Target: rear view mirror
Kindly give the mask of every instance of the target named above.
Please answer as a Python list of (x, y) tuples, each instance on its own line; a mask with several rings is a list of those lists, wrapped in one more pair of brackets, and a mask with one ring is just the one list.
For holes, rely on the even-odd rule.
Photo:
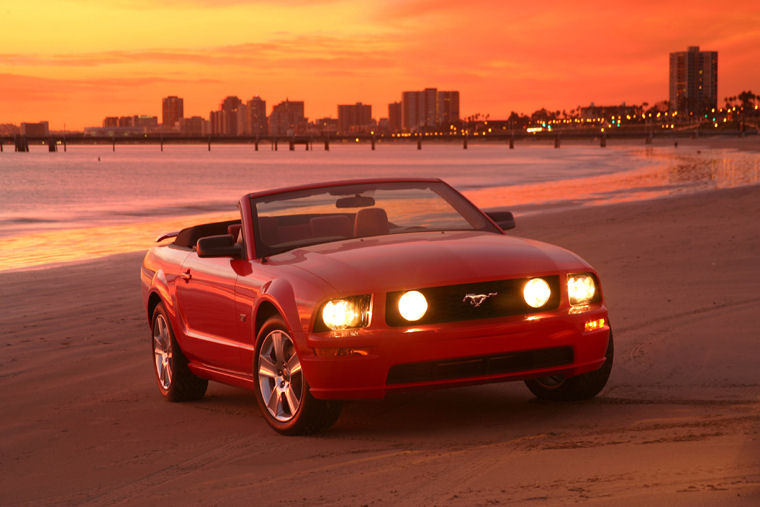
[(337, 199), (336, 204), (336, 208), (360, 208), (373, 206), (375, 202), (374, 198), (367, 196), (356, 195), (351, 197), (344, 197)]
[(210, 236), (198, 239), (196, 248), (198, 257), (227, 257), (238, 258), (242, 257), (242, 245), (236, 244), (235, 239), (232, 235), (226, 234), (222, 235)]
[(492, 209), (490, 210), (484, 210), (486, 214), (492, 220), (503, 230), (507, 230), (515, 228), (516, 224), (512, 212), (506, 210), (498, 209)]

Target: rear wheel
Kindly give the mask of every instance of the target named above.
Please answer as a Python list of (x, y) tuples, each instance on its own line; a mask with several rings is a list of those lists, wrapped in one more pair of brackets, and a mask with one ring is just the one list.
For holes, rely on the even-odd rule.
[(342, 402), (319, 400), (310, 395), (308, 384), (303, 374), (300, 361), (293, 341), (285, 324), (278, 315), (266, 321), (258, 334), (254, 362), (254, 375), (256, 399), (263, 415), (268, 424), (279, 433), (290, 435), (315, 433), (326, 429), (336, 422), (341, 410)]
[(613, 363), (614, 347), (611, 329), (606, 354), (606, 359), (601, 368), (591, 372), (568, 378), (556, 375), (527, 380), (525, 382), (530, 391), (540, 399), (555, 401), (578, 401), (593, 398), (604, 388), (608, 380)]
[(203, 397), (207, 389), (208, 381), (195, 376), (189, 369), (187, 365), (187, 360), (180, 349), (175, 339), (166, 310), (163, 303), (159, 303), (154, 310), (152, 320), (152, 344), (154, 360), (154, 370), (160, 391), (167, 400), (174, 402), (196, 400)]

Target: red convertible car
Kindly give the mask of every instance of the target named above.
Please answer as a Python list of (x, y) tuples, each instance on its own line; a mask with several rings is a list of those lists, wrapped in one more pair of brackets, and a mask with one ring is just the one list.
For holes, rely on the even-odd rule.
[(598, 275), (582, 258), (560, 247), (508, 235), (503, 231), (515, 226), (512, 214), (502, 210), (483, 212), (445, 182), (433, 178), (349, 181), (251, 193), (239, 200), (240, 220), (197, 225), (158, 238), (163, 243), (147, 252), (141, 271), (142, 292), (151, 330), (155, 372), (160, 392), (170, 401), (194, 400), (204, 396), (209, 379), (253, 390), (265, 420), (277, 431), (288, 435), (324, 430), (338, 419), (343, 400), (381, 397), (390, 392), (523, 379), (537, 397), (550, 400), (579, 400), (593, 397), (605, 386), (613, 363), (613, 341)]

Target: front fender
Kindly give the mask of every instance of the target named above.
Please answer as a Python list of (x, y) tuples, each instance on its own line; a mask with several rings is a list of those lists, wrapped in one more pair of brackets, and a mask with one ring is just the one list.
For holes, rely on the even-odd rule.
[[(295, 299), (295, 294), (293, 288), (289, 282), (283, 279), (276, 279), (264, 285), (254, 308), (254, 315), (257, 316), (260, 309), (264, 303), (268, 303), (272, 304), (284, 320), (298, 346), (305, 344), (305, 336), (300, 325), (298, 306)], [(258, 325), (255, 331), (256, 336), (259, 330)], [(253, 321), (258, 322), (257, 318)]]

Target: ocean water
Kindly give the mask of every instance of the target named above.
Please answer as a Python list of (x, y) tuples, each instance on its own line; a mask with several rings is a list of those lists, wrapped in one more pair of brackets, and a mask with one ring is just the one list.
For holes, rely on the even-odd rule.
[[(563, 145), (559, 150), (550, 145), (519, 144), (511, 151), (503, 144), (470, 144), (468, 151), (458, 144), (428, 144), (418, 151), (414, 144), (378, 144), (375, 152), (366, 144), (333, 144), (327, 152), (317, 143), (310, 152), (304, 149), (271, 151), (266, 144), (255, 152), (252, 145), (213, 146), (209, 153), (206, 145), (166, 145), (161, 153), (159, 146), (109, 146), (70, 146), (67, 152), (48, 153), (43, 145), (27, 153), (0, 152), (0, 269), (15, 269), (119, 252), (149, 248), (151, 239), (168, 227), (177, 228), (194, 223), (190, 216), (235, 214), (238, 199), (247, 192), (314, 182), (373, 177), (437, 177), (445, 180), (481, 206), (507, 206), (519, 214), (557, 208), (660, 197), (682, 192), (760, 182), (760, 155), (727, 149), (699, 151), (666, 147), (648, 148), (634, 144), (602, 149), (596, 144)], [(115, 235), (120, 241), (104, 240)]]

